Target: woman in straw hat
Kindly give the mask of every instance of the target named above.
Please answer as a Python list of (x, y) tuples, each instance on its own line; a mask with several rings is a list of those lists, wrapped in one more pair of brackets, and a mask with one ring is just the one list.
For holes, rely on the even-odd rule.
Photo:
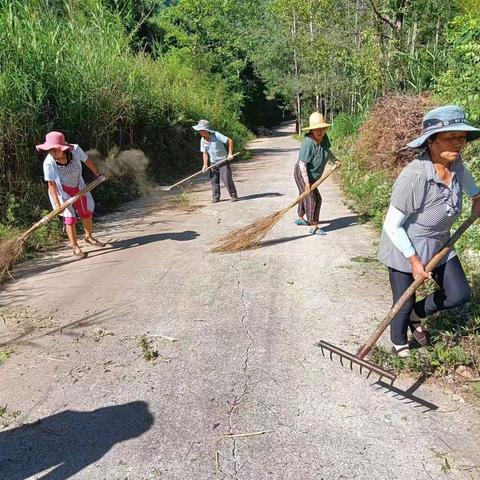
[[(57, 208), (63, 203), (78, 193), (85, 185), (82, 175), (82, 163), (85, 163), (96, 177), (100, 175), (94, 163), (78, 145), (67, 143), (63, 134), (55, 131), (47, 134), (44, 143), (36, 146), (37, 150), (49, 152), (43, 163), (44, 178), (48, 183), (48, 195), (53, 208)], [(85, 232), (85, 241), (93, 245), (102, 247), (106, 245), (93, 237), (93, 220), (94, 203), (92, 194), (88, 193), (72, 206), (68, 207), (62, 214), (69, 240), (75, 256), (83, 258), (88, 255), (81, 250), (78, 244), (75, 224), (77, 220), (76, 212), (82, 220)]]
[(394, 304), (414, 280), (434, 278), (440, 289), (417, 302), (414, 296), (406, 303), (391, 324), (391, 338), (394, 353), (401, 357), (409, 356), (408, 329), (412, 331), (412, 336), (421, 346), (425, 346), (428, 340), (421, 321), (439, 311), (461, 306), (469, 300), (471, 290), (456, 253), (453, 249), (440, 264), (430, 274), (425, 271), (425, 265), (440, 249), (449, 238), (451, 227), (462, 211), (462, 195), (464, 191), (472, 200), (472, 213), (480, 213), (480, 190), (463, 164), (460, 153), (465, 143), (480, 138), (480, 130), (469, 125), (462, 107), (451, 105), (433, 109), (424, 116), (422, 135), (409, 143), (408, 147), (422, 150), (421, 154), (401, 171), (393, 187), (390, 204), (384, 223), (379, 250), (379, 260), (388, 267)]
[(301, 130), (308, 131), (299, 151), (298, 160), (295, 166), (294, 173), (294, 177), (300, 194), (307, 191), (312, 192), (299, 203), (298, 208), (298, 219), (294, 221), (298, 225), (310, 225), (309, 234), (324, 235), (327, 233), (318, 226), (322, 198), (317, 188), (311, 191), (311, 184), (318, 180), (322, 175), (328, 160), (337, 161), (334, 155), (330, 149), (330, 142), (326, 134), (326, 130), (330, 127), (330, 124), (326, 123), (322, 114), (315, 112), (309, 116), (309, 126)]

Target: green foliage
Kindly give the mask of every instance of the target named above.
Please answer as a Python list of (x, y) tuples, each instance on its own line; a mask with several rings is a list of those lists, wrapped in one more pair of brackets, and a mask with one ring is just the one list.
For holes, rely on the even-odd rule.
[(331, 130), (329, 130), (328, 135), (333, 144), (344, 139), (349, 136), (358, 133), (359, 128), (362, 123), (364, 119), (364, 115), (350, 115), (346, 113), (341, 113), (335, 117), (333, 121)]
[(436, 88), (438, 95), (451, 103), (463, 105), (469, 113), (469, 117), (472, 122), (480, 122), (480, 72), (478, 68), (480, 61), (480, 13), (478, 9), (463, 16), (458, 17), (452, 22), (448, 32), (447, 67), (443, 73), (439, 76)]
[(475, 393), (476, 394), (480, 396), (480, 382), (475, 382), (473, 385), (473, 389)]
[(436, 343), (435, 345), (424, 350), (411, 350), (410, 355), (406, 358), (401, 358), (381, 347), (376, 346), (372, 353), (371, 359), (374, 363), (397, 372), (406, 371), (415, 372), (430, 375), (444, 376), (448, 373), (452, 373), (457, 366), (471, 364), (471, 358), (462, 346), (457, 345), (452, 347), (443, 343)]
[(248, 37), (253, 48), (249, 54), (259, 75), (265, 82), (269, 92), (284, 96), (291, 110), (297, 109), (298, 95), (301, 105), (301, 115), (304, 121), (312, 110), (319, 110), (333, 117), (339, 112), (353, 114), (364, 113), (379, 96), (400, 92), (419, 92), (431, 88), (438, 73), (443, 71), (445, 63), (445, 35), (448, 24), (459, 11), (460, 7), (455, 0), (447, 0), (439, 9), (436, 0), (423, 0), (419, 2), (376, 0), (376, 10), (368, 1), (364, 4), (355, 0), (323, 1), (260, 0), (254, 15), (258, 20), (251, 24)]
[(340, 169), (342, 188), (353, 202), (351, 206), (353, 210), (365, 216), (371, 220), (376, 227), (381, 228), (386, 211), (388, 207), (393, 180), (391, 173), (380, 170), (372, 170), (366, 165), (359, 161), (355, 155), (353, 147), (355, 140), (354, 138), (348, 138), (337, 146), (337, 157), (342, 160), (342, 168)]
[(170, 7), (162, 10), (152, 21), (161, 32), (161, 40), (157, 47), (164, 53), (186, 56), (190, 64), (195, 66), (196, 70), (210, 73), (217, 83), (224, 83), (229, 96), (238, 109), (242, 108), (242, 118), (252, 129), (256, 125), (270, 126), (280, 120), (280, 113), (274, 93), (270, 99), (265, 95), (263, 82), (258, 78), (253, 69), (250, 53), (253, 47), (250, 40), (250, 32), (262, 3), (255, 0), (245, 0), (241, 2), (233, 0), (210, 0), (206, 2), (199, 2), (195, 0), (180, 0)]
[[(14, 351), (0, 351), (0, 364), (5, 361), (10, 357), (13, 352)], [(2, 409), (3, 407), (0, 406), (0, 417), (3, 416)]]
[(147, 337), (148, 336), (143, 335), (140, 339), (138, 343), (138, 345), (141, 349), (143, 357), (146, 361), (150, 361), (154, 360), (159, 357), (159, 355), (158, 351), (154, 348), (152, 340)]

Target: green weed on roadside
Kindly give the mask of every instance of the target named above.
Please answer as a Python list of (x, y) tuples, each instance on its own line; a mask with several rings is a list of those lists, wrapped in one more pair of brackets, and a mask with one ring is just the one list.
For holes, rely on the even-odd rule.
[(150, 361), (154, 360), (159, 357), (159, 355), (158, 351), (154, 348), (153, 343), (147, 336), (143, 335), (140, 339), (138, 343), (138, 345), (141, 349), (143, 357), (146, 361)]

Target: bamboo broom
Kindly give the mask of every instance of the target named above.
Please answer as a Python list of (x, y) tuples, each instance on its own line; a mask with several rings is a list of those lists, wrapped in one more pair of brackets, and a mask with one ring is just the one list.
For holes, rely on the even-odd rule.
[[(162, 189), (160, 190), (169, 191), (195, 177), (205, 173), (226, 163), (231, 161), (232, 160), (225, 159), (215, 164), (215, 163), (212, 164), (204, 170), (203, 169), (179, 181), (172, 185), (168, 186), (164, 186), (160, 187)], [(233, 153), (233, 157), (237, 157), (238, 156), (240, 152), (238, 152), (234, 154)]]
[(246, 226), (235, 230), (221, 237), (219, 243), (209, 251), (215, 253), (232, 253), (241, 251), (258, 246), (260, 242), (268, 233), (281, 219), (288, 211), (294, 207), (304, 199), (342, 165), (338, 162), (332, 169), (311, 185), (310, 192), (305, 192), (298, 196), (291, 204), (284, 208), (265, 217), (261, 218)]
[(80, 199), (89, 192), (105, 181), (108, 178), (104, 175), (101, 175), (87, 185), (75, 195), (45, 216), (20, 235), (9, 240), (0, 245), (0, 285), (4, 278), (9, 271), (10, 267), (22, 256), (26, 242), (33, 232), (49, 222), (60, 214), (68, 207)]

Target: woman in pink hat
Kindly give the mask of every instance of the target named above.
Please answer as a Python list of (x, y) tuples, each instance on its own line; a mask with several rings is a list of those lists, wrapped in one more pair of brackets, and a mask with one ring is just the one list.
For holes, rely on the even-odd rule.
[[(96, 177), (100, 175), (94, 163), (78, 145), (66, 143), (63, 133), (53, 131), (47, 134), (45, 142), (36, 146), (37, 150), (41, 150), (49, 152), (43, 163), (44, 178), (48, 183), (48, 192), (51, 204), (54, 209), (78, 193), (85, 185), (82, 175), (82, 162), (86, 164)], [(94, 208), (94, 203), (92, 194), (88, 193), (72, 206), (64, 210), (62, 214), (71, 246), (74, 255), (83, 258), (88, 255), (81, 250), (78, 244), (75, 224), (77, 220), (77, 214), (82, 220), (85, 232), (85, 241), (93, 245), (102, 247), (106, 245), (93, 237), (93, 223), (92, 219)]]

